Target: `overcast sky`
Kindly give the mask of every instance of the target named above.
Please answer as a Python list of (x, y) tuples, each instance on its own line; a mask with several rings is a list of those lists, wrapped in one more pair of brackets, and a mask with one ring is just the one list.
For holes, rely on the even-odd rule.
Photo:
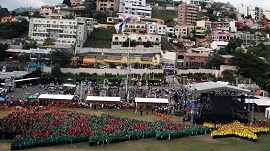
[[(11, 11), (16, 8), (21, 7), (39, 7), (46, 4), (53, 5), (60, 3), (62, 3), (63, 0), (0, 0), (0, 5), (2, 5), (2, 7), (6, 7), (7, 8)], [(237, 9), (238, 7), (238, 5), (242, 3), (244, 5), (258, 6), (263, 8), (264, 9), (270, 10), (270, 0), (213, 0), (216, 1), (225, 2), (229, 2), (235, 6)]]

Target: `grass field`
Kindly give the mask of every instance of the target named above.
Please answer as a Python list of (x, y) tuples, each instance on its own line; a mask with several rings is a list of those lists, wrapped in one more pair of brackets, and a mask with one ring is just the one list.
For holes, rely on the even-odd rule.
[[(269, 150), (270, 144), (270, 135), (262, 135), (258, 137), (258, 142), (256, 143), (251, 142), (235, 138), (215, 139), (211, 139), (210, 135), (205, 135), (203, 136), (197, 136), (185, 138), (174, 139), (172, 140), (158, 141), (153, 138), (149, 139), (145, 139), (136, 141), (119, 143), (100, 146), (89, 147), (87, 143), (82, 143), (66, 145), (61, 146), (47, 147), (32, 149), (28, 149), (27, 151), (82, 151), (129, 151), (169, 151), (173, 150), (182, 151), (265, 151)], [(100, 110), (78, 109), (66, 109), (72, 111), (85, 113), (88, 114), (94, 114), (99, 115), (104, 114), (111, 114), (123, 117), (134, 118), (141, 120), (158, 120), (160, 119), (150, 112), (148, 115), (143, 114), (143, 116), (141, 116), (133, 110)], [(10, 150), (10, 140), (0, 140), (0, 151), (5, 151)], [(256, 116), (261, 119), (264, 119), (263, 113), (256, 113)], [(0, 111), (0, 117), (2, 117), (9, 112), (4, 111)], [(175, 117), (170, 116), (176, 121), (180, 119), (180, 117), (173, 116)]]

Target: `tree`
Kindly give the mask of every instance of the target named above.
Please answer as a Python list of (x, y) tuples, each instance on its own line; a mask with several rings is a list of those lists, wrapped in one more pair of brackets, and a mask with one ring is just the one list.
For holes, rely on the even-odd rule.
[(230, 40), (227, 46), (226, 47), (228, 54), (234, 54), (236, 50), (236, 48), (241, 46), (242, 44), (242, 40), (240, 38), (237, 38)]
[(30, 57), (29, 54), (23, 53), (18, 55), (18, 60), (21, 62), (29, 62), (30, 61)]
[(57, 64), (58, 65), (62, 68), (67, 67), (69, 66), (71, 62), (72, 54), (71, 52), (67, 51), (55, 50), (57, 51), (52, 51), (51, 54), (51, 61), (53, 65)]
[(225, 59), (223, 57), (216, 53), (212, 53), (214, 54), (209, 54), (209, 56), (207, 60), (207, 68), (212, 68), (219, 69), (220, 67), (220, 65), (224, 64)]
[(9, 46), (6, 42), (5, 44), (0, 43), (0, 61), (4, 61), (7, 55), (6, 51), (4, 50), (7, 50)]
[(9, 16), (10, 14), (10, 13), (7, 8), (5, 8), (1, 7), (1, 4), (0, 7), (0, 19), (1, 19), (6, 16)]
[(94, 0), (85, 0), (84, 3), (86, 15), (86, 17), (93, 17), (94, 13), (96, 9), (96, 1)]
[(24, 19), (22, 19), (21, 22), (9, 22), (1, 23), (0, 26), (0, 38), (10, 39), (11, 38), (16, 38), (20, 36), (22, 34), (26, 32), (27, 32), (27, 31), (29, 27), (29, 22)]
[(144, 47), (153, 47), (152, 43), (149, 41), (148, 41), (144, 43)]
[(44, 46), (51, 45), (55, 45), (51, 39), (49, 38), (48, 38), (44, 40), (43, 45)]
[(22, 48), (23, 49), (29, 50), (31, 48), (37, 48), (37, 42), (33, 39), (30, 39), (22, 41), (22, 45), (23, 43)]
[(33, 15), (30, 17), (37, 18), (44, 18), (43, 15), (42, 17), (38, 11), (35, 11)]
[(70, 7), (71, 5), (71, 4), (70, 0), (63, 0), (62, 4), (65, 4)]
[(226, 69), (226, 71), (225, 69), (222, 73), (223, 78), (221, 79), (224, 81), (233, 82), (234, 80), (234, 72), (233, 74), (234, 71)]
[(242, 75), (243, 77), (247, 78), (251, 78), (251, 80), (257, 83), (263, 88), (264, 88), (266, 83), (265, 83), (269, 77), (270, 73), (269, 74), (270, 66), (270, 65), (264, 62), (264, 61), (253, 54), (249, 52), (245, 53), (240, 51), (238, 52), (236, 52), (234, 56), (231, 60), (231, 64), (236, 66), (240, 69), (238, 69), (238, 73)]
[(62, 75), (61, 69), (59, 65), (57, 64), (55, 64), (53, 68), (52, 66), (51, 72), (51, 75), (56, 78), (60, 79)]

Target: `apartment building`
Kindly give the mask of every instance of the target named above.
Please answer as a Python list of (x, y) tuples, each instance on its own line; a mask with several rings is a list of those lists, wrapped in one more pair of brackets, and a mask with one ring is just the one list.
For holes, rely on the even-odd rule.
[(199, 7), (197, 5), (193, 4), (182, 4), (178, 5), (178, 21), (179, 25), (196, 25), (196, 23), (198, 16)]
[(182, 1), (188, 4), (195, 4), (199, 5), (201, 3), (210, 3), (210, 4), (214, 2), (214, 0), (184, 0)]
[(230, 33), (230, 35), (229, 35), (231, 39), (238, 38), (242, 40), (242, 44), (244, 47), (248, 47), (251, 46), (251, 42), (256, 41), (259, 39), (259, 38), (254, 35), (256, 34), (252, 34), (248, 32), (237, 32), (235, 33)]
[(146, 42), (151, 42), (152, 46), (156, 48), (161, 48), (161, 36), (159, 35), (153, 34), (155, 35), (149, 34), (132, 34), (128, 35), (124, 34), (113, 34), (112, 41), (112, 45), (111, 47), (112, 49), (117, 48), (123, 48), (124, 42), (125, 44), (128, 40), (129, 39), (136, 43), (136, 46), (134, 47), (141, 48), (145, 48), (143, 47)]
[(215, 41), (229, 41), (230, 39), (230, 35), (227, 33), (213, 33), (212, 36), (212, 40)]
[(44, 17), (48, 17), (47, 16), (52, 14), (55, 7), (56, 6), (48, 5), (42, 5), (40, 11), (40, 15)]
[(188, 32), (189, 29), (188, 26), (182, 25), (183, 26), (176, 25), (175, 28), (175, 36), (176, 34), (177, 38), (188, 37), (189, 33)]
[(245, 6), (242, 4), (238, 6), (238, 11), (241, 16), (243, 15), (245, 17), (249, 15), (252, 15), (250, 16), (254, 19), (262, 19), (263, 15), (263, 9), (261, 7), (253, 6)]
[(122, 13), (135, 15), (140, 16), (142, 16), (146, 18), (151, 18), (151, 13), (152, 9), (150, 5), (148, 4), (146, 4), (146, 0), (119, 0), (119, 12)]
[(177, 61), (176, 66), (177, 68), (192, 69), (205, 68), (207, 63), (208, 56), (207, 54), (199, 53), (185, 53), (181, 52), (176, 55), (176, 63)]
[(230, 27), (230, 22), (212, 22), (212, 28), (211, 26), (212, 30), (213, 31), (217, 31), (223, 33), (229, 33), (231, 28)]
[(270, 19), (270, 10), (263, 10), (263, 15), (265, 15), (265, 18)]
[(45, 39), (49, 38), (52, 39), (56, 46), (57, 45), (61, 45), (74, 46), (78, 47), (82, 47), (87, 38), (87, 23), (85, 18), (79, 17), (81, 18), (71, 19), (59, 19), (39, 18), (32, 18), (30, 19), (28, 36), (33, 39), (37, 41), (38, 44), (42, 45)]
[(139, 33), (143, 34), (146, 33), (146, 25), (145, 23), (141, 21), (136, 21), (138, 22), (128, 22), (125, 27), (125, 31), (123, 32), (128, 33)]
[(111, 10), (112, 11), (117, 11), (119, 6), (118, 0), (97, 0), (96, 3), (96, 10), (99, 11)]
[(157, 25), (156, 33), (159, 35), (165, 36), (166, 34), (167, 25)]

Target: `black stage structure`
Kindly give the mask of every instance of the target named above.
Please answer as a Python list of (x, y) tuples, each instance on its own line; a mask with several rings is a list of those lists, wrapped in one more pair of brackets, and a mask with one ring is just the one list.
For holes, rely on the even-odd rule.
[(192, 108), (192, 116), (193, 116), (192, 120), (197, 124), (201, 124), (205, 122), (220, 123), (229, 123), (237, 120), (243, 123), (248, 123), (248, 116), (249, 112), (245, 105), (245, 94), (251, 95), (251, 90), (243, 89), (239, 87), (213, 82), (205, 82), (201, 83), (186, 85), (184, 87), (190, 94), (190, 101), (196, 102), (198, 107), (197, 109)]

